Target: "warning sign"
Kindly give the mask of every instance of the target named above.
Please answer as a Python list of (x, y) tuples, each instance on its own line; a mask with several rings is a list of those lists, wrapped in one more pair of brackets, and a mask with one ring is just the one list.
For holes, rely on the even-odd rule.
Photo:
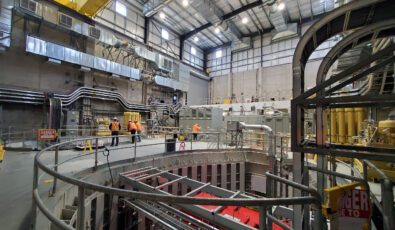
[(367, 225), (370, 218), (371, 213), (371, 209), (370, 200), (368, 194), (366, 190), (352, 189), (346, 192), (339, 200), (337, 214), (337, 223), (338, 229), (344, 229), (348, 228), (353, 229), (364, 229)]
[(42, 141), (49, 140), (56, 140), (57, 136), (57, 131), (54, 129), (39, 129), (38, 132), (38, 140)]

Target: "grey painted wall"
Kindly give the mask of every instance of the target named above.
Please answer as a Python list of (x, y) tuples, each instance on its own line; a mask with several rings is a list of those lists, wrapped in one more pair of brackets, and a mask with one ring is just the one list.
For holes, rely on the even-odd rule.
[(188, 105), (194, 105), (205, 104), (209, 97), (208, 90), (209, 86), (209, 82), (205, 80), (195, 77), (191, 74), (190, 79), (188, 97)]

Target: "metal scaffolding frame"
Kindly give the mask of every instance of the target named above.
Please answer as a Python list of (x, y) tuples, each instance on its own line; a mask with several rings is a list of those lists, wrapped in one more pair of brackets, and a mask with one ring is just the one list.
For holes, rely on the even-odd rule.
[[(182, 187), (186, 186), (190, 188), (190, 191), (181, 189), (181, 196), (187, 197), (191, 197), (200, 192), (205, 192), (223, 198), (243, 198), (247, 199), (252, 198), (238, 192), (234, 192), (214, 186), (209, 183), (205, 183), (183, 176), (157, 169), (154, 169), (135, 177), (126, 175), (122, 172), (119, 177), (120, 182), (130, 186), (133, 190), (168, 195), (172, 195), (162, 189), (165, 187), (174, 183), (182, 184)], [(177, 207), (208, 220), (215, 225), (227, 228), (248, 229), (253, 229), (253, 228), (220, 215), (217, 210), (212, 212), (200, 206), (192, 205), (176, 204)], [(168, 180), (166, 183), (154, 186), (148, 184), (146, 180), (149, 179), (154, 180), (160, 177), (164, 178)], [(133, 170), (125, 173), (133, 173)], [(224, 206), (219, 206), (220, 208)]]
[[(395, 7), (395, 1), (385, 0), (362, 0), (351, 2), (334, 10), (312, 25), (302, 37), (295, 51), (293, 62), (293, 99), (291, 103), (291, 111), (292, 137), (291, 148), (294, 153), (293, 158), (293, 171), (294, 181), (301, 183), (304, 173), (304, 153), (313, 153), (318, 154), (317, 166), (325, 171), (327, 164), (325, 156), (341, 156), (353, 158), (376, 160), (395, 161), (395, 149), (372, 147), (360, 147), (334, 144), (326, 142), (326, 137), (324, 113), (325, 108), (375, 107), (395, 104), (395, 97), (391, 95), (340, 96), (334, 97), (329, 97), (331, 93), (341, 88), (347, 84), (363, 77), (370, 73), (384, 68), (390, 63), (394, 62), (393, 54), (395, 49), (395, 44), (364, 59), (355, 65), (325, 80), (325, 76), (331, 64), (342, 54), (351, 48), (369, 40), (393, 35), (395, 16), (392, 11)], [(304, 72), (309, 57), (318, 46), (334, 35), (355, 29), (359, 27), (362, 29), (348, 35), (332, 49), (325, 58), (319, 69), (316, 86), (309, 90), (305, 91), (305, 81)], [(315, 109), (316, 117), (316, 140), (306, 140), (304, 133), (304, 114), (307, 109)], [(302, 207), (296, 207), (294, 211), (294, 223), (296, 228), (301, 228), (305, 223), (301, 220), (302, 212)], [(317, 184), (318, 190), (322, 196), (325, 185), (323, 173), (317, 173)], [(300, 195), (300, 191), (294, 190), (294, 196)], [(388, 59), (382, 61), (383, 57)], [(377, 62), (372, 66), (372, 62)]]

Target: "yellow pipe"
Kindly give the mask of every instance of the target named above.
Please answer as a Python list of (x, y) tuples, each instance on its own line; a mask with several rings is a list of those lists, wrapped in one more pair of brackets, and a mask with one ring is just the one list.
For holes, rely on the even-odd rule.
[(337, 109), (336, 109), (338, 125), (338, 143), (343, 144), (347, 143), (346, 142), (346, 129), (345, 116), (345, 112), (344, 108), (339, 108)]
[(324, 128), (326, 132), (326, 137), (325, 135), (326, 141), (330, 141), (330, 123), (329, 125), (330, 119), (330, 115), (329, 110), (324, 110), (324, 116), (325, 118), (323, 124), (324, 122)]
[(357, 135), (355, 133), (356, 129), (355, 128), (354, 113), (354, 109), (352, 108), (346, 108), (345, 111), (346, 115), (347, 131), (347, 144), (353, 144), (353, 136)]
[(337, 126), (336, 117), (336, 113), (334, 109), (333, 109), (331, 110), (330, 111), (330, 131), (331, 143), (336, 143), (338, 142), (337, 137), (338, 137), (337, 132)]
[(362, 124), (365, 119), (365, 112), (363, 108), (356, 108), (354, 109), (356, 114), (357, 132), (358, 136), (363, 130), (362, 131), (363, 127), (363, 124)]

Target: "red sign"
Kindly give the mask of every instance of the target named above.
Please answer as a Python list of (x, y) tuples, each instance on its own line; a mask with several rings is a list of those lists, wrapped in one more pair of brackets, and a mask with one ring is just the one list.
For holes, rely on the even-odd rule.
[(367, 224), (370, 218), (371, 213), (371, 209), (370, 200), (368, 194), (366, 190), (353, 189), (347, 191), (344, 196), (340, 197), (338, 205), (338, 220), (337, 218), (339, 228), (334, 229), (344, 229), (348, 228), (357, 229), (363, 229)]
[(40, 141), (47, 140), (56, 140), (57, 136), (57, 133), (55, 129), (39, 129), (38, 132), (38, 140), (42, 140)]
[(367, 193), (366, 190), (362, 190), (354, 189), (353, 190), (349, 190), (340, 200), (339, 207), (339, 216), (345, 217), (362, 218), (369, 218), (370, 214), (370, 207), (369, 198)]

